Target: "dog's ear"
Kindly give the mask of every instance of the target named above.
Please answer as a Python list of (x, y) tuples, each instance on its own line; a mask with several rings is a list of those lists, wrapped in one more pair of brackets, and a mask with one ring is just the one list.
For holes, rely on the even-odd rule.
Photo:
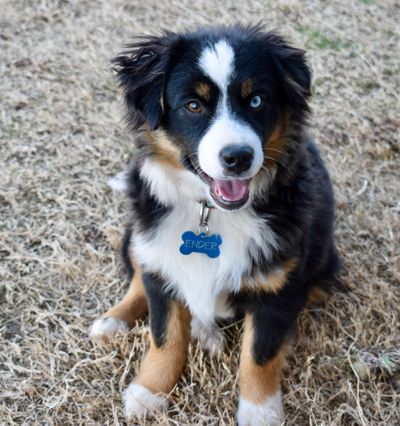
[(292, 107), (299, 107), (308, 110), (307, 100), (311, 95), (311, 72), (307, 64), (305, 57), (305, 51), (291, 46), (279, 35), (273, 33), (269, 35), (273, 39), (274, 53), (278, 74), (286, 100)]
[(137, 129), (146, 122), (152, 131), (160, 125), (164, 113), (163, 108), (163, 94), (170, 53), (171, 52), (172, 34), (166, 34), (159, 37), (142, 37), (139, 42), (133, 44), (127, 45), (127, 50), (112, 60), (120, 85), (123, 90), (125, 103), (127, 107), (127, 121), (133, 129)]

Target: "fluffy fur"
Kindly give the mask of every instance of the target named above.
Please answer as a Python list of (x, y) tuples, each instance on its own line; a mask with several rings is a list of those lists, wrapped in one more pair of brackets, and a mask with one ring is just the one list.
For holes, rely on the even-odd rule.
[(255, 404), (242, 398), (239, 401), (237, 420), (238, 426), (265, 426), (266, 424), (269, 426), (281, 426), (284, 418), (283, 413), (281, 393), (279, 390), (277, 393), (267, 398), (265, 402), (259, 404)]
[[(128, 173), (111, 183), (117, 188), (126, 187), (132, 208), (132, 217), (124, 239), (124, 256), (129, 272), (133, 273), (133, 258), (141, 268), (141, 276), (149, 307), (152, 336), (151, 348), (140, 374), (130, 389), (141, 389), (141, 398), (151, 395), (147, 408), (155, 408), (156, 393), (170, 393), (183, 367), (187, 332), (192, 316), (192, 333), (207, 347), (220, 346), (220, 337), (215, 325), (216, 318), (246, 315), (241, 366), (239, 423), (252, 425), (268, 423), (275, 424), (282, 419), (279, 381), (285, 344), (310, 293), (316, 285), (325, 287), (334, 280), (339, 265), (332, 234), (333, 214), (333, 195), (328, 175), (316, 147), (305, 132), (311, 76), (302, 51), (292, 47), (280, 36), (257, 27), (234, 26), (205, 29), (185, 34), (166, 33), (158, 37), (143, 38), (114, 60), (127, 107), (127, 119), (132, 129), (139, 130), (136, 140), (136, 155)], [(200, 200), (212, 207), (209, 222), (210, 233), (222, 236), (221, 254), (216, 260), (199, 253), (183, 256), (179, 251), (182, 233), (188, 230), (198, 232)], [(127, 413), (133, 415), (141, 413), (129, 392), (125, 393)], [(149, 371), (162, 372), (172, 380), (156, 380)]]

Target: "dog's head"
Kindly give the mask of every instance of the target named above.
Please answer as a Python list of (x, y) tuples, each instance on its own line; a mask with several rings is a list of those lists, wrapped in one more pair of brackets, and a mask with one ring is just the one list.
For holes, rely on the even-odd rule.
[(271, 175), (279, 165), (284, 163), (288, 146), (288, 132), (295, 122), (297, 127), (303, 123), (308, 110), (307, 101), (310, 94), (310, 72), (305, 62), (303, 51), (292, 47), (280, 36), (272, 32), (264, 32), (258, 27), (235, 26), (202, 30), (185, 34), (165, 33), (158, 37), (144, 37), (137, 43), (129, 46), (128, 51), (114, 59), (115, 68), (124, 91), (128, 121), (135, 130), (143, 125), (153, 148), (157, 152), (157, 144), (169, 145), (169, 155), (176, 156), (179, 164), (198, 176), (209, 188), (209, 193), (216, 205), (229, 211), (240, 208), (248, 203), (251, 185), (262, 175)]

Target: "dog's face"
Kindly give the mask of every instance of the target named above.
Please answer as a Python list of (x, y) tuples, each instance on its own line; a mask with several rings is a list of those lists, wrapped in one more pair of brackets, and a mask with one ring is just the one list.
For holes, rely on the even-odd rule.
[(273, 33), (264, 33), (258, 28), (233, 27), (180, 35), (170, 33), (133, 45), (129, 56), (119, 56), (115, 60), (120, 81), (124, 89), (129, 119), (133, 127), (137, 128), (146, 123), (150, 131), (160, 127), (164, 133), (163, 141), (168, 140), (180, 153), (179, 158), (182, 166), (194, 173), (209, 187), (209, 192), (216, 205), (227, 210), (239, 209), (248, 203), (252, 179), (276, 165), (285, 154), (289, 121), (303, 121), (307, 108), (307, 99), (310, 89), (310, 73), (304, 61), (303, 52), (290, 46), (280, 37)]

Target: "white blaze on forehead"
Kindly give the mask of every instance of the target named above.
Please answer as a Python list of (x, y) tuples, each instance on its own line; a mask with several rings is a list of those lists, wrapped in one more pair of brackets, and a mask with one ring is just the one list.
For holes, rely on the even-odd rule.
[(254, 157), (251, 168), (248, 171), (246, 177), (251, 177), (255, 175), (262, 166), (263, 158), (262, 144), (260, 139), (250, 125), (242, 121), (230, 111), (228, 96), (228, 87), (234, 71), (234, 51), (231, 45), (230, 46), (226, 40), (222, 39), (213, 45), (206, 48), (202, 53), (199, 60), (199, 65), (205, 74), (217, 85), (220, 90), (222, 95), (217, 106), (215, 114), (210, 127), (200, 141), (198, 150), (199, 164), (203, 171), (213, 178), (224, 178), (225, 174), (219, 158), (221, 150), (227, 145), (232, 144), (242, 144), (252, 147), (254, 152)]
[(210, 46), (203, 51), (199, 60), (199, 66), (208, 77), (217, 84), (217, 85), (222, 91), (226, 91), (230, 77), (233, 71), (234, 59), (234, 52), (232, 46), (229, 45), (226, 40), (221, 40), (212, 46)]

